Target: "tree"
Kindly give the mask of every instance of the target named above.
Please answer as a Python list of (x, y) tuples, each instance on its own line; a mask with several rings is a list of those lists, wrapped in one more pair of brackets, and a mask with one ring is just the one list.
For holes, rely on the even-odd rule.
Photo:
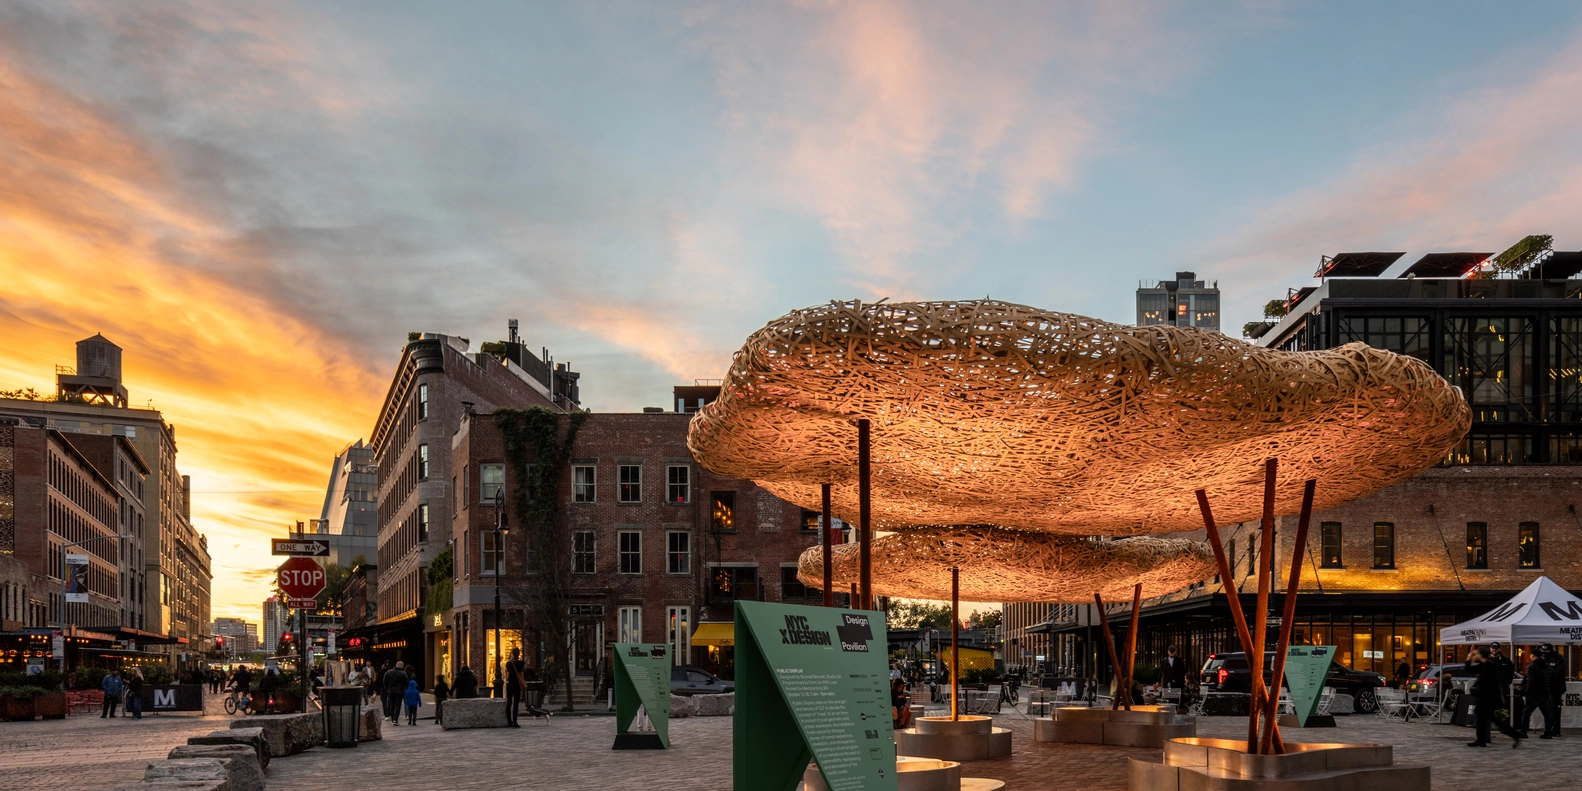
[(1003, 611), (998, 609), (974, 611), (969, 617), (969, 623), (972, 628), (989, 630), (996, 629), (1001, 625), (1003, 617)]
[[(325, 587), (316, 599), (315, 611), (339, 616), (343, 614), (344, 596), (346, 586), (353, 576), (353, 571), (357, 566), (367, 563), (364, 555), (357, 555), (349, 565), (343, 565), (332, 563), (325, 565)], [(285, 602), (287, 598), (279, 586), (277, 576), (271, 590), (279, 602)]]
[(891, 628), (948, 629), (951, 624), (951, 611), (948, 603), (937, 603), (926, 600), (897, 599), (891, 601), (887, 622)]
[(9, 399), (33, 401), (48, 401), (57, 400), (52, 396), (42, 394), (34, 388), (30, 387), (7, 390), (0, 390), (0, 398)]

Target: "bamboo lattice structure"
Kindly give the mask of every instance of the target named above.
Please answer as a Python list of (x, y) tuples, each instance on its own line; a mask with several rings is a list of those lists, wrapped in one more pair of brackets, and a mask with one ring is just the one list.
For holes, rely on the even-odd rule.
[(1262, 513), (1258, 474), (1245, 460), (1279, 457), (1287, 473), (1276, 492), (1275, 514), (1296, 513), (1304, 479), (1319, 481), (1317, 509), (1341, 505), (1434, 465), (1466, 433), (1471, 413), (1458, 391), (1420, 360), (1355, 344), (1310, 353), (1265, 349), (1205, 329), (1165, 326), (1131, 327), (996, 300), (901, 303), (839, 302), (792, 312), (751, 335), (735, 357), (717, 400), (703, 409), (690, 425), (689, 446), (699, 462), (715, 473), (754, 480), (785, 500), (816, 511), (822, 483), (831, 482), (834, 514), (855, 524), (858, 514), (855, 419), (872, 420), (872, 530), (894, 530), (923, 525), (987, 524), (1076, 535), (1136, 535), (1198, 528), (1191, 492), (1200, 487), (1212, 491), (1223, 519), (1246, 522)]
[[(906, 530), (875, 539), (872, 544), (872, 576), (875, 595), (945, 600), (950, 598), (952, 569), (959, 568), (961, 593), (967, 600), (1078, 603), (1090, 601), (1095, 592), (1117, 599), (1129, 594), (1135, 584), (1142, 584), (1144, 597), (1156, 597), (1210, 577), (1214, 572), (1214, 559), (1204, 544), (1184, 539), (1137, 537), (1112, 540), (1063, 536), (993, 527), (925, 527)], [(833, 581), (838, 586), (859, 580), (859, 545), (852, 543), (833, 546)], [(824, 585), (824, 548), (820, 546), (805, 550), (799, 559), (799, 579), (811, 588)]]

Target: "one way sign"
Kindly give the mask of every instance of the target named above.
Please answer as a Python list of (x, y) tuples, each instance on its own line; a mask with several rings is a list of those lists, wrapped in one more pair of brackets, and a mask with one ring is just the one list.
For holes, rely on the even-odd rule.
[(329, 541), (321, 539), (286, 539), (276, 538), (271, 540), (272, 546), (272, 554), (278, 556), (321, 557), (329, 555)]

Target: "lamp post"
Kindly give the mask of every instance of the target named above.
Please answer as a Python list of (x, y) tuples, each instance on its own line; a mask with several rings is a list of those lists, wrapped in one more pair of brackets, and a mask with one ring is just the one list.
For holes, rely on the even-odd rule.
[(503, 485), (496, 490), (493, 500), (496, 518), (494, 532), (495, 576), (494, 595), (495, 645), (494, 672), (491, 690), (491, 697), (502, 697), (503, 679), (501, 673), (501, 643), (502, 621), (500, 593), (501, 589), (501, 579), (505, 570), (504, 537), (509, 533), (503, 510), (505, 498)]

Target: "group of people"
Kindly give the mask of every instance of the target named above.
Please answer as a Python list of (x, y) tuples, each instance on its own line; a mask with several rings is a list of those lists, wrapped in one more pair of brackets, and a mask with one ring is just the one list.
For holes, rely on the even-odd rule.
[(1485, 649), (1473, 648), (1463, 668), (1475, 678), (1469, 690), (1475, 702), (1475, 741), (1467, 743), (1469, 747), (1485, 747), (1490, 745), (1493, 727), (1513, 740), (1513, 748), (1520, 746), (1522, 740), (1528, 738), (1528, 729), (1533, 713), (1542, 712), (1545, 729), (1539, 738), (1550, 739), (1560, 737), (1560, 708), (1565, 691), (1565, 672), (1552, 645), (1545, 643), (1529, 651), (1529, 662), (1514, 693), (1524, 701), (1520, 715), (1502, 720), (1497, 715), (1501, 710), (1516, 715), (1512, 697), (1512, 682), (1515, 677), (1515, 664), (1501, 653), (1502, 645), (1496, 641)]
[[(383, 715), (393, 724), (400, 725), (403, 711), (408, 725), (417, 725), (417, 713), (424, 703), (417, 679), (410, 674), (404, 662), (398, 660), (392, 664), (388, 662), (376, 669), (372, 664), (355, 667), (348, 678), (349, 683), (363, 687), (366, 700), (380, 698)], [(434, 688), (435, 710), (434, 721), (439, 724), (443, 703), (450, 698), (478, 698), (478, 680), (470, 668), (463, 666), (457, 674), (454, 685), (450, 684), (443, 675), (437, 676)]]
[(141, 668), (134, 667), (128, 670), (124, 679), (120, 670), (113, 670), (102, 678), (101, 685), (103, 698), (101, 718), (113, 718), (117, 716), (116, 711), (124, 699), (125, 707), (121, 717), (129, 716), (136, 721), (142, 719), (142, 690), (145, 682)]

